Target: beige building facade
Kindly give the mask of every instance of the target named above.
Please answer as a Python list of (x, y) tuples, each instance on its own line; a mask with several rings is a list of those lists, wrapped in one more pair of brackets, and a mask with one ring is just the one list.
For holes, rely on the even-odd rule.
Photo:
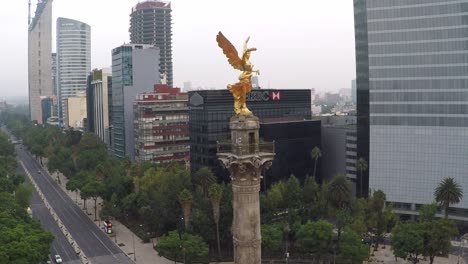
[(83, 129), (84, 125), (84, 120), (87, 116), (87, 106), (86, 101), (87, 103), (85, 92), (77, 94), (77, 96), (67, 98), (65, 102), (65, 106), (67, 115), (66, 119), (66, 123), (65, 123), (68, 128), (73, 128), (78, 130)]

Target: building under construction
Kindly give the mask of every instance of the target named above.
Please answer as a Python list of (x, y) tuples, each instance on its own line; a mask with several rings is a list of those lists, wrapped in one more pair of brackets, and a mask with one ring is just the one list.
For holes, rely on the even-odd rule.
[(167, 75), (167, 83), (169, 87), (173, 87), (173, 76), (172, 53), (172, 26), (171, 3), (157, 0), (149, 0), (138, 4), (132, 9), (129, 30), (131, 43), (136, 44), (149, 44), (154, 45), (160, 49), (160, 73)]

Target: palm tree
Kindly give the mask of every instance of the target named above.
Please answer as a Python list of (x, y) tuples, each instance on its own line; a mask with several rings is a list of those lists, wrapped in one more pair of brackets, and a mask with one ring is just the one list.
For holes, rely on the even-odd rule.
[(129, 157), (128, 156), (124, 156), (126, 157), (122, 160), (123, 167), (125, 171), (126, 176), (130, 176), (131, 175), (131, 171), (132, 163)]
[(220, 204), (223, 194), (223, 188), (218, 184), (212, 184), (209, 188), (209, 197), (211, 201), (213, 209), (213, 216), (216, 227), (217, 242), (218, 252), (218, 257), (221, 258), (220, 244), (219, 229), (220, 206)]
[(203, 166), (205, 167), (201, 167), (195, 174), (195, 177), (197, 184), (201, 186), (203, 190), (204, 197), (208, 197), (208, 190), (209, 186), (216, 182), (216, 179), (209, 167)]
[(360, 184), (360, 196), (363, 197), (364, 197), (363, 190), (363, 175), (364, 171), (367, 171), (368, 167), (366, 160), (361, 157), (356, 162), (356, 169), (360, 172), (360, 176), (359, 180)]
[(193, 197), (190, 191), (186, 189), (184, 189), (179, 193), (178, 197), (180, 204), (181, 204), (184, 216), (184, 220), (185, 228), (188, 229), (189, 223), (189, 219), (191, 211), (192, 205)]
[(314, 162), (314, 171), (313, 176), (315, 179), (316, 175), (316, 170), (318, 158), (320, 158), (322, 156), (320, 148), (318, 148), (317, 146), (312, 149), (311, 154), (312, 159), (316, 160)]
[(460, 202), (463, 196), (463, 191), (460, 185), (451, 177), (446, 177), (448, 178), (443, 179), (436, 188), (434, 193), (435, 199), (444, 209), (445, 213), (445, 218), (448, 219), (448, 211), (450, 204), (455, 204)]
[(330, 199), (335, 205), (337, 209), (343, 208), (344, 207), (344, 203), (349, 201), (351, 197), (351, 188), (352, 190), (351, 182), (343, 175), (339, 174), (334, 177), (330, 183), (329, 192), (328, 191), (328, 196)]

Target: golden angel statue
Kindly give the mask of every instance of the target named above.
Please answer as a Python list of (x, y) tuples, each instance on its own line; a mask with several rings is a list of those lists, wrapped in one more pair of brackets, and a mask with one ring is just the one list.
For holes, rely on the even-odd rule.
[(249, 38), (245, 41), (243, 54), (241, 59), (236, 49), (226, 37), (220, 32), (219, 32), (216, 39), (218, 44), (222, 49), (232, 67), (243, 72), (241, 74), (239, 77), (239, 82), (232, 85), (228, 83), (227, 87), (232, 94), (234, 98), (234, 109), (236, 114), (241, 115), (252, 115), (251, 111), (247, 108), (246, 103), (246, 96), (252, 89), (251, 77), (255, 73), (260, 74), (259, 70), (253, 70), (253, 66), (249, 60), (251, 52), (258, 50), (255, 48), (247, 48)]

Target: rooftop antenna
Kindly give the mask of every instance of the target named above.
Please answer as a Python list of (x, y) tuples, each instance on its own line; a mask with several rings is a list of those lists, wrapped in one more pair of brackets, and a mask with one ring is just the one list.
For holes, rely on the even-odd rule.
[(31, 0), (29, 0), (28, 5), (28, 25), (30, 25), (31, 21)]

